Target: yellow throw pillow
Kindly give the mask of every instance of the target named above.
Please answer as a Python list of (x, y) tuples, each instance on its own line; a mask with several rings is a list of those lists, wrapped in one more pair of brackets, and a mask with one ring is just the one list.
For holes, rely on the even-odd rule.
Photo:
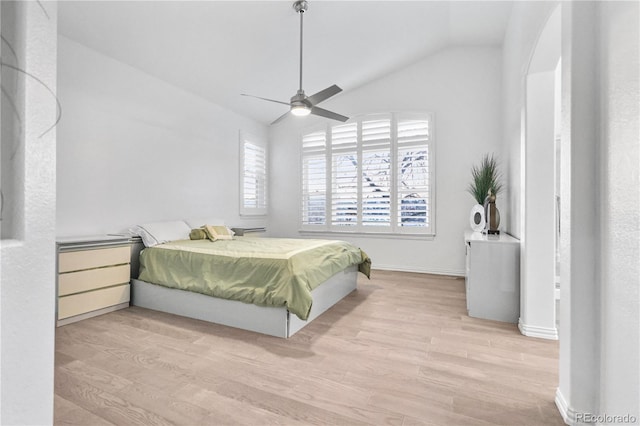
[(189, 238), (192, 240), (197, 240), (205, 239), (209, 238), (205, 230), (201, 228), (195, 228), (197, 229), (193, 229), (190, 231)]
[(205, 225), (203, 228), (206, 233), (208, 238), (212, 241), (223, 240), (232, 240), (232, 235), (230, 231), (224, 226), (219, 226)]

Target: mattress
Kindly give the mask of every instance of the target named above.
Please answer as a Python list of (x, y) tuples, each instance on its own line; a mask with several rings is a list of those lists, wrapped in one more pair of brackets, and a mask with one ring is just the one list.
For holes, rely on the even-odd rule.
[(211, 241), (207, 240), (180, 240), (144, 249), (140, 256), (140, 272), (139, 279), (154, 284), (262, 306), (275, 306), (284, 307), (303, 320), (307, 319), (313, 302), (311, 291), (332, 276), (352, 265), (358, 265), (360, 270), (368, 276), (370, 260), (362, 250), (344, 241), (327, 240), (262, 238), (241, 237), (230, 240)]

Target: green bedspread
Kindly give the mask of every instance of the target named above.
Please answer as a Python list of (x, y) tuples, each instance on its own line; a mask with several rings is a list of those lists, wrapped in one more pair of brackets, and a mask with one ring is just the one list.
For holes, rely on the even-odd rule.
[(140, 258), (140, 280), (169, 287), (196, 292), (216, 297), (267, 306), (283, 306), (303, 320), (307, 320), (312, 304), (311, 291), (336, 273), (352, 265), (359, 265), (359, 270), (369, 277), (370, 258), (362, 251), (347, 242), (328, 240), (261, 238), (242, 237), (231, 240), (222, 240), (214, 242), (207, 240), (181, 240), (143, 249)]

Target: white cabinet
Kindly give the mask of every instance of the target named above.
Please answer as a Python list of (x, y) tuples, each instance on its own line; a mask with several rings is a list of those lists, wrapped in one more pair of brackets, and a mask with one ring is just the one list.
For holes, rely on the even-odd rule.
[(513, 323), (517, 323), (520, 315), (520, 242), (515, 238), (506, 234), (494, 235), (486, 235), (469, 231), (465, 233), (466, 257), (466, 286), (467, 308), (469, 316)]
[(129, 307), (130, 293), (130, 265), (131, 255), (130, 240), (125, 237), (96, 236), (98, 237), (58, 238), (57, 244), (58, 252), (57, 275), (57, 325), (59, 326), (123, 308)]

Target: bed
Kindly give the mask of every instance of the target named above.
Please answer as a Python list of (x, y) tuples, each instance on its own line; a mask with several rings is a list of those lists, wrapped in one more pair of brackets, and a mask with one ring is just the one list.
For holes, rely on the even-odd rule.
[(155, 242), (144, 241), (146, 247), (140, 254), (140, 268), (138, 277), (132, 280), (132, 301), (133, 305), (285, 338), (293, 335), (355, 289), (359, 271), (368, 276), (370, 261), (366, 253), (345, 241), (235, 237), (212, 241), (205, 239), (192, 240), (183, 238), (185, 230), (194, 231), (191, 227), (175, 226), (182, 230), (166, 237), (155, 237)]

